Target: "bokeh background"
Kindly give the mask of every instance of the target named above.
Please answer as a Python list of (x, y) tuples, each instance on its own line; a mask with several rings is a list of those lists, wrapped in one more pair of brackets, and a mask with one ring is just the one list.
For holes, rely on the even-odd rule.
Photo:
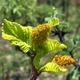
[[(45, 22), (47, 18), (53, 16), (54, 12), (54, 8), (55, 8), (59, 11), (54, 14), (58, 14), (58, 17), (62, 20), (64, 20), (70, 23), (71, 26), (67, 28), (71, 33), (65, 37), (68, 48), (73, 48), (73, 46), (72, 39), (74, 42), (77, 41), (77, 45), (80, 41), (80, 0), (0, 0), (0, 80), (28, 80), (28, 79), (30, 72), (30, 61), (29, 57), (18, 49), (18, 47), (11, 46), (11, 44), (7, 41), (3, 39), (2, 38), (1, 26), (4, 19), (7, 19), (11, 21), (17, 22), (22, 25), (25, 26), (29, 25), (33, 27), (37, 26), (37, 25)], [(39, 80), (66, 80), (66, 77), (69, 71), (68, 70), (68, 72), (63, 75), (64, 74), (47, 73), (42, 73), (38, 79)], [(80, 51), (79, 53), (80, 47), (79, 50), (76, 51), (75, 56), (76, 56), (75, 59), (76, 59), (80, 58)], [(73, 66), (70, 66), (69, 70), (73, 67), (74, 68)], [(74, 79), (77, 80), (79, 79)]]

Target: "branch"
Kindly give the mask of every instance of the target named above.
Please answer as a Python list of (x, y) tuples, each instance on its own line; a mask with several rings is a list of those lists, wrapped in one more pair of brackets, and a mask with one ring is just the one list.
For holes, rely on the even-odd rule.
[[(69, 33), (67, 32), (61, 31), (56, 25), (56, 30), (52, 32), (54, 33), (54, 34), (58, 36), (59, 40), (63, 43), (65, 43), (65, 37), (64, 39), (65, 34)], [(73, 49), (69, 51), (68, 49), (63, 49), (68, 52), (72, 58), (74, 58), (73, 53), (73, 51), (75, 47)], [(74, 65), (76, 69), (77, 68), (80, 69), (80, 65), (76, 64), (78, 63), (76, 61)]]
[(35, 57), (34, 53), (33, 53), (29, 51), (27, 54), (31, 59), (31, 64), (30, 62), (31, 66), (32, 70), (31, 68), (31, 73), (29, 79), (30, 80), (36, 80), (37, 78), (37, 77), (42, 73), (38, 71), (35, 67), (33, 63), (34, 57)]

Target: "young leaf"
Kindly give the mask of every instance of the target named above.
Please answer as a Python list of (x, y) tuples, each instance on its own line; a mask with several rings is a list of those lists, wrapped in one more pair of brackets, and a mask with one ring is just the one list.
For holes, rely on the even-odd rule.
[(58, 42), (57, 40), (47, 39), (41, 46), (37, 47), (36, 52), (37, 54), (34, 59), (34, 64), (37, 69), (39, 69), (40, 65), (39, 62), (40, 64), (40, 59), (45, 56), (48, 52), (55, 50), (66, 48), (67, 48), (67, 46)]
[(42, 51), (38, 51), (36, 56), (35, 56), (34, 60), (33, 64), (34, 63), (36, 69), (39, 69), (41, 65), (40, 63), (40, 59), (47, 54), (46, 52)]
[(31, 47), (31, 43), (32, 43), (30, 38), (30, 34), (32, 30), (32, 27), (28, 26), (29, 27), (24, 27), (19, 24), (15, 22), (11, 22), (5, 19), (2, 25), (2, 37), (5, 39), (9, 40), (13, 45), (18, 46), (20, 47), (22, 51), (26, 53), (27, 51), (28, 53), (28, 51)]
[(53, 17), (53, 18), (48, 21), (48, 22), (51, 27), (59, 25), (59, 19), (57, 17)]
[(47, 39), (42, 45), (41, 48), (45, 50), (47, 52), (49, 52), (55, 50), (67, 48), (67, 46), (61, 43), (56, 40), (51, 39)]
[(53, 62), (50, 62), (46, 64), (40, 68), (40, 71), (47, 72), (54, 72), (59, 73), (66, 72), (67, 69), (61, 68), (60, 66)]

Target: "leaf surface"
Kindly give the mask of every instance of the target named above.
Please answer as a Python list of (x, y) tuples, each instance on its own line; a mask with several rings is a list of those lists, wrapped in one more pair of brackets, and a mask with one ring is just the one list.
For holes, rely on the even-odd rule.
[(56, 17), (54, 17), (47, 22), (49, 23), (51, 27), (59, 25), (59, 23), (60, 23), (58, 18)]
[(15, 22), (11, 22), (5, 19), (2, 25), (2, 37), (5, 39), (10, 41), (12, 45), (19, 46), (23, 52), (26, 52), (24, 53), (28, 52), (31, 47), (32, 42), (30, 38), (30, 34), (32, 30), (32, 26), (31, 28), (30, 26), (24, 27), (19, 24)]
[(34, 64), (37, 69), (39, 69), (40, 65), (41, 67), (40, 63), (40, 59), (46, 55), (48, 53), (55, 50), (67, 48), (67, 46), (61, 43), (56, 40), (51, 39), (47, 39), (43, 44), (36, 49), (36, 55), (34, 59)]
[(40, 71), (47, 72), (54, 72), (59, 73), (66, 72), (67, 69), (61, 68), (60, 66), (53, 62), (50, 62), (46, 64), (40, 68)]

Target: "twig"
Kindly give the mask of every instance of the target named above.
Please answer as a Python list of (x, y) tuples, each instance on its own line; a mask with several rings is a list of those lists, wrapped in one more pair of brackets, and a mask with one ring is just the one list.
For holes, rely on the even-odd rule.
[(34, 57), (35, 57), (34, 53), (33, 53), (29, 51), (27, 54), (30, 58), (31, 60), (31, 66), (32, 70), (31, 68), (31, 73), (29, 77), (29, 80), (36, 80), (39, 75), (42, 73), (38, 71), (35, 67), (33, 63)]
[[(65, 37), (64, 39), (65, 34), (69, 33), (67, 32), (61, 31), (56, 25), (56, 29), (54, 33), (56, 34), (62, 43), (65, 43)], [(68, 49), (63, 49), (68, 52), (72, 58), (74, 58), (73, 53), (73, 51), (75, 47), (73, 49), (69, 51)], [(80, 67), (77, 63), (76, 65), (76, 61), (74, 64), (75, 68), (79, 68), (80, 70)]]

